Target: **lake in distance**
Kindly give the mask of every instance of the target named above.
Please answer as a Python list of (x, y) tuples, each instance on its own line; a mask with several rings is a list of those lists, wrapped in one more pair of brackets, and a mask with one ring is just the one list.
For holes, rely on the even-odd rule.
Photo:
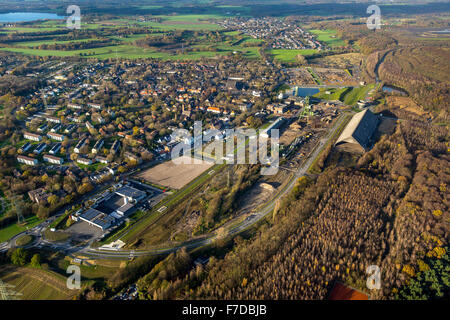
[(6, 13), (0, 14), (0, 23), (6, 23), (23, 22), (40, 20), (51, 19), (64, 19), (67, 17), (57, 15), (57, 14), (52, 13), (30, 12), (12, 12), (10, 13)]

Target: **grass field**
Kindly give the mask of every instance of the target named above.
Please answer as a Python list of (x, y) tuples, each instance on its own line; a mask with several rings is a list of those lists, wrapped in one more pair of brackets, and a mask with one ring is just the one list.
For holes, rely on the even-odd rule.
[(275, 49), (274, 50), (270, 50), (270, 54), (272, 54), (275, 60), (286, 63), (292, 63), (297, 62), (297, 61), (296, 57), (300, 54), (304, 56), (309, 56), (314, 54), (317, 53), (317, 50), (311, 49), (297, 50)]
[(325, 43), (330, 47), (333, 48), (338, 47), (345, 46), (345, 42), (337, 37), (337, 31), (328, 29), (326, 30), (321, 30), (314, 29), (308, 31), (318, 36), (317, 39), (318, 40)]
[(221, 19), (224, 17), (221, 15), (208, 14), (206, 15), (186, 15), (164, 16), (153, 16), (153, 18), (160, 18), (161, 22), (148, 21), (146, 22), (138, 22), (139, 25), (151, 27), (156, 29), (165, 30), (209, 30), (213, 31), (222, 29), (219, 25), (212, 23), (206, 20), (215, 19)]
[[(348, 105), (353, 106), (360, 100), (364, 100), (370, 90), (374, 88), (376, 84), (370, 84), (366, 86), (356, 87), (355, 88), (349, 87), (343, 88), (321, 89), (321, 91), (313, 96), (325, 100), (338, 100), (343, 102)], [(330, 94), (325, 93), (328, 91)]]
[(14, 224), (8, 226), (1, 229), (0, 230), (0, 242), (3, 242), (8, 240), (14, 236), (26, 230), (35, 226), (43, 221), (44, 220), (40, 220), (35, 216), (31, 216), (24, 221), (27, 223), (21, 226)]

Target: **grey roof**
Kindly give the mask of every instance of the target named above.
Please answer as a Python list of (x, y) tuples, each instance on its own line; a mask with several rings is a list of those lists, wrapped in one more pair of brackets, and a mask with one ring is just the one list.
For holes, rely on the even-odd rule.
[(377, 128), (378, 122), (378, 118), (368, 109), (365, 110), (354, 115), (338, 139), (336, 145), (344, 143), (353, 143), (361, 145), (366, 150), (369, 146), (370, 139)]
[(124, 214), (125, 214), (134, 207), (134, 204), (132, 203), (128, 203), (124, 205), (118, 209), (116, 210), (118, 211)]
[(84, 213), (79, 217), (83, 219), (83, 220), (87, 220), (103, 229), (105, 229), (109, 227), (114, 223), (115, 219), (112, 217), (103, 213), (100, 211), (93, 208), (90, 208)]
[(91, 221), (95, 218), (101, 214), (103, 214), (102, 212), (92, 208), (90, 208), (84, 213), (79, 217), (90, 221)]
[(125, 186), (116, 191), (117, 194), (122, 195), (126, 197), (130, 197), (134, 199), (147, 195), (146, 194), (145, 192), (129, 186)]
[(104, 229), (108, 228), (110, 226), (114, 223), (115, 220), (116, 219), (111, 216), (103, 214), (101, 214), (103, 215), (93, 221), (93, 223), (99, 226)]

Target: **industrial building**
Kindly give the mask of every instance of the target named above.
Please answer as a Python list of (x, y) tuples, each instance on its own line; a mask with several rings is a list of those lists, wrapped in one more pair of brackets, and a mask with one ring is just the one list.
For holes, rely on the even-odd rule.
[(84, 213), (79, 216), (80, 219), (87, 222), (92, 225), (101, 229), (104, 231), (114, 225), (124, 217), (128, 216), (136, 210), (136, 205), (147, 197), (147, 193), (129, 185), (121, 187), (113, 193), (108, 193), (98, 202)]
[(272, 130), (281, 128), (284, 122), (284, 118), (282, 117), (280, 117), (272, 123), (269, 127), (262, 131), (260, 135), (265, 138), (269, 138), (271, 136), (271, 132)]
[(353, 153), (365, 153), (373, 144), (372, 138), (377, 128), (380, 119), (368, 109), (365, 110), (354, 115), (336, 142), (335, 146), (337, 150)]

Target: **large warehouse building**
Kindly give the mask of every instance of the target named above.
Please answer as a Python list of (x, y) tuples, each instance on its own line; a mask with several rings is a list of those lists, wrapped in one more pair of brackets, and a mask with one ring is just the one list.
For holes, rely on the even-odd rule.
[(353, 153), (364, 153), (372, 146), (372, 138), (377, 128), (379, 121), (378, 117), (372, 113), (369, 109), (367, 109), (354, 115), (340, 136), (335, 144), (337, 150)]

